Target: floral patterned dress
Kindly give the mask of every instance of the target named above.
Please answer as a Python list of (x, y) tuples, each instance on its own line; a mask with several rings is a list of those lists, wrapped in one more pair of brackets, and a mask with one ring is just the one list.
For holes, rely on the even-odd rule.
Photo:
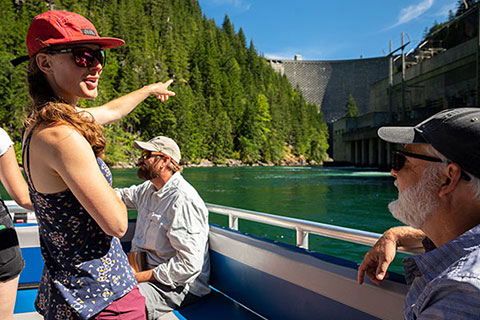
[[(31, 200), (34, 206), (39, 229), (41, 251), (45, 264), (35, 304), (37, 311), (47, 319), (88, 319), (99, 313), (114, 301), (122, 297), (132, 290), (137, 284), (131, 268), (118, 238), (107, 235), (78, 201), (70, 190), (52, 194), (43, 194), (35, 190), (28, 169), (27, 176)], [(108, 167), (101, 158), (97, 158), (100, 169), (110, 184), (112, 180), (111, 173)], [(31, 131), (25, 141), (24, 149), (25, 165), (29, 168), (29, 144), (31, 136)]]

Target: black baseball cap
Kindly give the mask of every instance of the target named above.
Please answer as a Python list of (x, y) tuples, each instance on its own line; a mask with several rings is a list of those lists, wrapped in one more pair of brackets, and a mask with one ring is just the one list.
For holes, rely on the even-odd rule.
[(464, 170), (480, 179), (480, 108), (456, 108), (441, 111), (413, 127), (381, 127), (378, 131), (379, 137), (387, 142), (403, 144), (430, 144), (438, 151), (448, 159), (457, 164)]

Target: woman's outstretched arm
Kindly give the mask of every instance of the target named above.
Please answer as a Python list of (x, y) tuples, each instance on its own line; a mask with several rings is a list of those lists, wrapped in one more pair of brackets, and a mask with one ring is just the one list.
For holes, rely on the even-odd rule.
[(174, 97), (175, 93), (167, 89), (173, 81), (172, 79), (164, 83), (160, 82), (148, 85), (142, 88), (115, 99), (101, 106), (84, 109), (80, 108), (77, 108), (78, 110), (87, 111), (95, 118), (96, 122), (102, 125), (114, 122), (119, 120), (131, 112), (135, 107), (149, 96), (153, 94), (157, 96), (162, 102), (168, 100), (169, 95)]

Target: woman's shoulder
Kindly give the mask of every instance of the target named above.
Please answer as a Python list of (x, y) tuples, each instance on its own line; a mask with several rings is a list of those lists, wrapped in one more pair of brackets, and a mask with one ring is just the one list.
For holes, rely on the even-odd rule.
[(86, 140), (76, 129), (69, 125), (65, 124), (58, 124), (54, 125), (41, 125), (34, 130), (32, 139), (34, 139), (35, 143), (39, 143), (39, 145), (54, 147), (59, 147), (63, 146), (69, 148), (79, 146), (86, 146), (90, 148), (90, 146)]
[(84, 156), (93, 152), (91, 147), (87, 140), (74, 128), (68, 125), (62, 125), (46, 126), (39, 126), (33, 133), (30, 143), (30, 150), (36, 154), (42, 154), (45, 161), (53, 163), (57, 163), (67, 161), (70, 163), (71, 160), (76, 158), (76, 155), (81, 154)]

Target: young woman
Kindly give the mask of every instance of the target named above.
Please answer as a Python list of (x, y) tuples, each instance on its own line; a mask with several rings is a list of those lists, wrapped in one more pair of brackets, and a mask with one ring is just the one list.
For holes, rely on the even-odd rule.
[[(13, 319), (13, 313), (16, 297), (19, 275), (23, 268), (24, 264), (16, 233), (13, 227), (13, 223), (8, 211), (3, 201), (0, 196), (0, 297), (0, 315), (2, 315), (2, 319)], [(12, 140), (4, 130), (0, 127), (0, 180), (10, 196), (21, 206), (30, 210), (33, 210), (30, 200), (27, 186), (19, 168), (16, 158)]]
[(111, 173), (101, 158), (105, 146), (102, 124), (115, 121), (127, 114), (139, 103), (151, 94), (156, 94), (162, 101), (175, 94), (167, 89), (171, 82), (152, 84), (97, 108), (81, 109), (76, 107), (78, 100), (96, 98), (99, 79), (105, 60), (104, 49), (119, 46), (125, 43), (120, 39), (99, 37), (95, 28), (87, 19), (75, 13), (60, 11), (49, 11), (34, 18), (29, 28), (26, 41), (29, 54), (28, 79), (29, 91), (33, 101), (26, 125), (23, 149), (23, 159), (32, 201), (38, 221), (42, 254), (45, 261), (45, 265), (36, 301), (36, 309), (47, 319), (91, 319), (145, 319), (145, 300), (139, 293), (135, 279), (119, 240), (126, 232), (128, 223), (126, 207), (111, 188)]

